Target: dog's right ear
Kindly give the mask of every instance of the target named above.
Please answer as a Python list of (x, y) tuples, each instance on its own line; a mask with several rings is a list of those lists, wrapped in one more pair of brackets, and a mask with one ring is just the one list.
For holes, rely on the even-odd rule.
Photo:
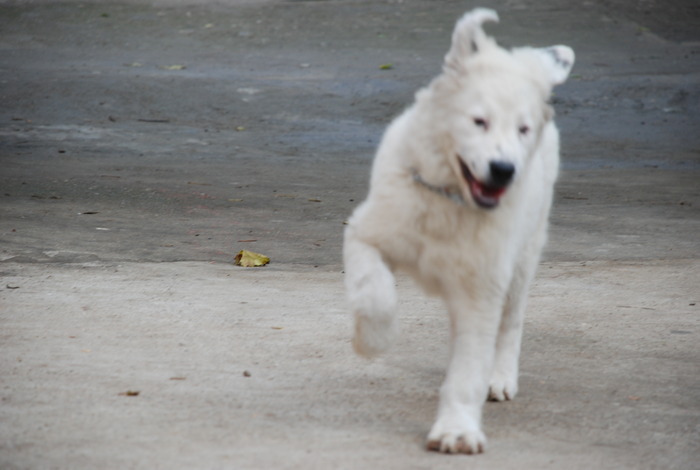
[(489, 40), (486, 36), (482, 28), (482, 24), (488, 21), (497, 22), (499, 21), (496, 11), (484, 8), (478, 8), (464, 14), (457, 22), (452, 37), (452, 42), (451, 47), (446, 56), (444, 66), (446, 70), (451, 70), (460, 73), (465, 72), (465, 61), (474, 54), (479, 52), (480, 48), (484, 47)]

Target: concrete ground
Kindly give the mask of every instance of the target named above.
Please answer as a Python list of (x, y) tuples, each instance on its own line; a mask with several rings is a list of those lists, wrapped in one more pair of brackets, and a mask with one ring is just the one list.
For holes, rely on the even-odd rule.
[[(573, 76), (553, 97), (562, 134), (563, 165), (552, 217), (550, 241), (531, 297), (523, 347), (521, 392), (513, 402), (486, 405), (484, 423), (490, 446), (481, 456), (447, 456), (423, 451), (447, 357), (447, 322), (439, 301), (423, 297), (407, 279), (400, 279), (402, 338), (387, 356), (369, 363), (352, 355), (349, 318), (344, 304), (341, 260), (343, 222), (365, 193), (372, 154), (387, 123), (439, 69), (456, 17), (477, 3), (440, 0), (336, 1), (113, 1), (0, 1), (0, 458), (0, 469), (86, 468), (317, 469), (698, 469), (700, 454), (700, 8), (695, 1), (590, 0), (575, 6), (563, 0), (482, 2), (500, 11), (501, 23), (487, 27), (504, 45), (571, 45), (578, 54)], [(239, 268), (230, 262), (241, 248), (266, 253), (273, 261), (265, 268)]]

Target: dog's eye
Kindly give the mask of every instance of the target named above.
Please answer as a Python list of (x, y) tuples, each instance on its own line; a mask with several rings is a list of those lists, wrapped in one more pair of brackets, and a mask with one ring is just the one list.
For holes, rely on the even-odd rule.
[(518, 130), (519, 130), (519, 133), (524, 136), (528, 134), (530, 129), (529, 128), (527, 125), (521, 125)]
[(473, 121), (476, 126), (479, 127), (483, 128), (484, 130), (488, 129), (488, 123), (485, 119), (481, 118), (474, 118)]

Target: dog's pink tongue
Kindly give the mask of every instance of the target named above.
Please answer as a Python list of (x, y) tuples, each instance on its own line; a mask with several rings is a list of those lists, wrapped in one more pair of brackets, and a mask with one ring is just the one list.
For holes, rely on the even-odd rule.
[(470, 181), (470, 190), (475, 201), (482, 207), (491, 208), (497, 205), (501, 196), (502, 196), (506, 189), (505, 187), (499, 188), (485, 185), (474, 179)]
[(481, 185), (481, 190), (483, 195), (487, 197), (494, 198), (500, 198), (500, 196), (504, 193), (506, 188), (505, 187), (497, 188), (485, 186)]
[(505, 192), (506, 188), (504, 187), (499, 187), (487, 186), (483, 184), (476, 180), (471, 180), (471, 187), (472, 193), (481, 196), (491, 198), (498, 198)]

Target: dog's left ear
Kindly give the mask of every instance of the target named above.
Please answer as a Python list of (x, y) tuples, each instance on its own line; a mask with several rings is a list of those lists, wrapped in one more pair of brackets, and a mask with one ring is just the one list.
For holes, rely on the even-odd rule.
[(574, 52), (570, 47), (562, 45), (551, 46), (551, 47), (536, 49), (531, 49), (528, 51), (534, 53), (532, 57), (537, 59), (537, 61), (543, 70), (545, 77), (551, 86), (559, 85), (565, 82), (574, 64), (575, 58)]
[(483, 8), (478, 8), (464, 14), (457, 22), (452, 37), (452, 45), (445, 58), (444, 66), (447, 71), (451, 70), (460, 73), (464, 71), (465, 61), (473, 55), (479, 53), (480, 49), (486, 47), (491, 40), (487, 37), (482, 28), (482, 24), (489, 21), (498, 22), (499, 19), (497, 14), (494, 10)]

